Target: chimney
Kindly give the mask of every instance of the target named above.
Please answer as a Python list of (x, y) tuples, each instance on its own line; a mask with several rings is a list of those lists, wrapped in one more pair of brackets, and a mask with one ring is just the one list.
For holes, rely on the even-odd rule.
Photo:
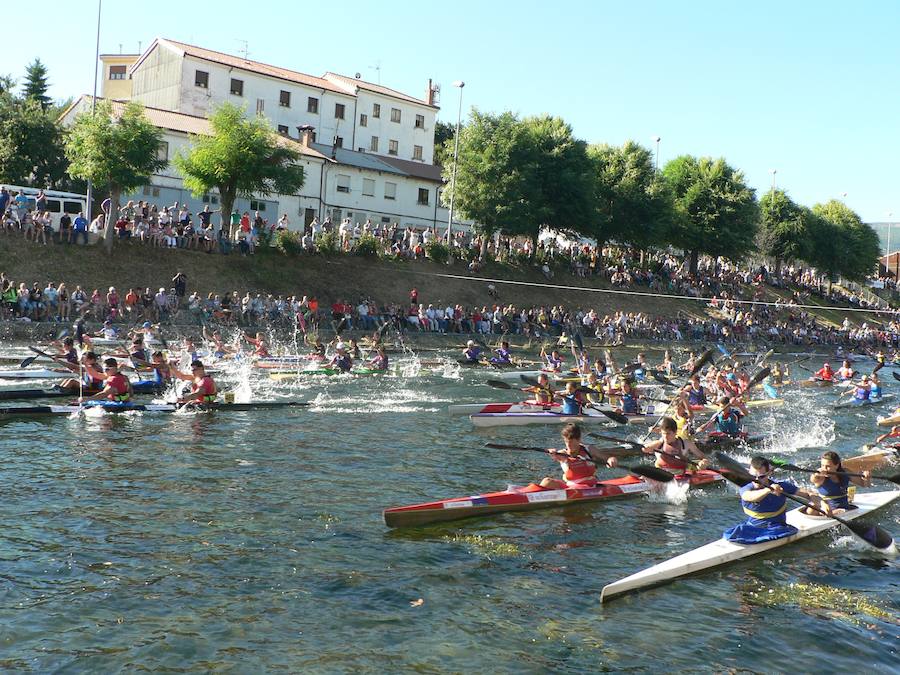
[(299, 141), (305, 147), (309, 147), (313, 141), (314, 131), (314, 127), (310, 125), (297, 125)]
[(427, 89), (425, 100), (428, 105), (434, 105), (433, 101), (434, 95), (434, 91), (432, 85), (432, 78), (428, 78)]

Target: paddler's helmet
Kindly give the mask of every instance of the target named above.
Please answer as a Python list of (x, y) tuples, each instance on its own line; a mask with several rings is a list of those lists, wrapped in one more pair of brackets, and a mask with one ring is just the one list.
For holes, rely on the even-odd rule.
[(145, 321), (142, 325), (142, 328), (151, 328), (152, 326), (152, 325), (149, 321)]

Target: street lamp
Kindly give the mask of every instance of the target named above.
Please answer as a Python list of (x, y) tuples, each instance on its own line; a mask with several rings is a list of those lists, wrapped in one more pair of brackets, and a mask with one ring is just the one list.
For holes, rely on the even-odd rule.
[[(93, 117), (96, 106), (99, 59), (100, 26), (101, 20), (102, 0), (98, 0), (96, 43), (94, 73), (93, 95), (91, 101), (91, 114)], [(86, 218), (90, 224), (92, 217), (93, 183), (88, 179), (86, 194)]]
[(776, 179), (777, 169), (770, 169), (770, 173), (772, 174), (772, 188), (773, 192), (775, 191), (776, 187)]
[(653, 139), (656, 145), (655, 166), (655, 170), (658, 174), (659, 158), (659, 145), (661, 140), (661, 136), (655, 136)]
[(465, 85), (464, 81), (461, 80), (453, 82), (453, 86), (459, 88), (459, 98), (458, 115), (455, 136), (454, 160), (451, 181), (451, 195), (448, 219), (447, 241), (448, 246), (452, 246), (452, 226), (455, 197), (455, 185), (458, 161), (459, 143), (462, 103), (462, 91)]
[[(887, 215), (888, 238), (887, 245), (887, 252), (885, 270), (889, 272), (888, 266), (890, 262), (891, 252), (892, 226), (892, 212), (888, 212)], [(895, 280), (897, 275), (896, 269), (897, 265), (895, 265)]]

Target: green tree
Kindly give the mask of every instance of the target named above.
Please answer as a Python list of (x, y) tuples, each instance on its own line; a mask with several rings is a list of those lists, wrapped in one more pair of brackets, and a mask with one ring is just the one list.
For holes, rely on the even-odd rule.
[(759, 206), (760, 214), (760, 225), (759, 236), (760, 250), (766, 255), (774, 259), (776, 264), (775, 275), (780, 277), (782, 262), (803, 259), (808, 251), (809, 233), (807, 229), (808, 218), (804, 218), (803, 210), (782, 190), (772, 189), (761, 198)]
[(107, 251), (111, 252), (113, 242), (114, 224), (118, 217), (119, 202), (122, 192), (129, 192), (146, 183), (151, 175), (165, 167), (168, 162), (158, 157), (161, 146), (161, 131), (150, 122), (143, 113), (143, 106), (135, 102), (127, 103), (119, 115), (115, 112), (110, 102), (104, 101), (97, 105), (95, 113), (86, 112), (78, 115), (67, 135), (65, 151), (70, 162), (69, 173), (74, 177), (92, 181), (95, 185), (104, 186), (109, 190), (111, 206), (107, 219), (104, 237)]
[(434, 130), (435, 164), (445, 165), (452, 161), (453, 151), (453, 142), (455, 138), (455, 125), (438, 120), (436, 121)]
[(299, 162), (301, 154), (291, 142), (279, 137), (262, 116), (247, 120), (240, 108), (226, 102), (210, 115), (212, 134), (208, 136), (192, 136), (190, 151), (177, 153), (173, 162), (184, 177), (184, 184), (196, 197), (214, 188), (219, 189), (223, 229), (229, 218), (237, 196), (249, 198), (256, 194), (294, 194), (304, 185), (305, 173)]
[(669, 212), (669, 194), (666, 184), (655, 170), (652, 152), (632, 141), (628, 141), (620, 147), (605, 145), (596, 145), (588, 147), (588, 155), (591, 161), (595, 215), (592, 221), (593, 226), (586, 234), (596, 239), (599, 245), (609, 240), (632, 245), (642, 250), (652, 246), (667, 243)]
[(722, 256), (735, 260), (739, 259), (753, 248), (758, 216), (755, 191), (747, 186), (742, 173), (728, 165), (724, 159), (701, 158), (685, 155), (670, 161), (663, 170), (663, 175), (670, 187), (674, 198), (675, 214), (672, 243), (690, 254), (690, 270), (696, 274), (700, 252), (715, 256)]
[(67, 163), (64, 152), (63, 133), (59, 123), (49, 110), (44, 110), (37, 101), (30, 99), (19, 99), (6, 92), (0, 94), (0, 182), (63, 189), (73, 189), (77, 187), (68, 178), (66, 173)]
[(51, 104), (51, 100), (47, 93), (49, 87), (48, 80), (48, 72), (46, 66), (41, 62), (39, 58), (35, 58), (35, 60), (26, 67), (26, 76), (23, 85), (23, 98), (33, 100), (39, 103), (42, 109), (47, 109)]
[(827, 203), (814, 205), (812, 211), (819, 219), (817, 225), (820, 229), (815, 238), (819, 245), (814, 256), (817, 266), (832, 275), (838, 273), (852, 281), (862, 281), (869, 275), (876, 271), (880, 254), (880, 241), (874, 230), (862, 221), (858, 214), (838, 200), (831, 200)]
[(16, 80), (9, 74), (4, 75), (0, 75), (0, 94), (12, 94), (13, 89), (16, 87)]

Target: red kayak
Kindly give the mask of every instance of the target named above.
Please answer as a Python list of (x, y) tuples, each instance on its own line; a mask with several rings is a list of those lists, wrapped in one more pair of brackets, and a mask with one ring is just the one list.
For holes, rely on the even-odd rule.
[[(546, 489), (534, 484), (526, 486), (511, 486), (504, 491), (385, 509), (382, 514), (387, 527), (409, 527), (491, 514), (518, 511), (525, 511), (632, 496), (658, 489), (659, 483), (630, 475), (624, 477), (601, 481), (593, 488)], [(693, 487), (714, 483), (723, 480), (717, 472), (705, 470), (677, 476), (676, 480), (682, 483), (687, 482)]]

